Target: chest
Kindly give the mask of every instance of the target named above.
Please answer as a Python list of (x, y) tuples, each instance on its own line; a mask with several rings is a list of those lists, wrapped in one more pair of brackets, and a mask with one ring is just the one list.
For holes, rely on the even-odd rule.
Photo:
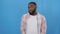
[(37, 25), (37, 18), (35, 17), (30, 17), (27, 21), (27, 26), (30, 27), (36, 27)]

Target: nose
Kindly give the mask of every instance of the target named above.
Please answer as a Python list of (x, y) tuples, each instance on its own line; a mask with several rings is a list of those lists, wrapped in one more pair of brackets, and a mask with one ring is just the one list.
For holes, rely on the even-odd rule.
[(29, 8), (29, 10), (32, 10), (32, 8)]

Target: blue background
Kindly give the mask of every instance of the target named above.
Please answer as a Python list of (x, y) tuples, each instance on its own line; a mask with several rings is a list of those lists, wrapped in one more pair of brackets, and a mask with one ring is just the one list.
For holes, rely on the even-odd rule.
[(38, 7), (37, 6), (37, 11), (43, 15), (46, 16), (47, 24), (47, 34), (60, 34), (60, 0), (0, 0), (0, 34), (21, 34), (20, 30), (20, 26), (21, 20), (22, 15), (28, 12), (28, 7), (27, 7), (29, 2), (32, 1), (36, 2)]

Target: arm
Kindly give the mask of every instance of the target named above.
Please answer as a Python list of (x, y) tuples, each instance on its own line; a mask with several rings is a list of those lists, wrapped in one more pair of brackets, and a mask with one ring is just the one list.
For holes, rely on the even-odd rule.
[(41, 30), (41, 34), (46, 34), (46, 30), (47, 28), (46, 24), (46, 20), (44, 16), (42, 19)]
[(22, 18), (20, 30), (22, 34), (25, 34), (24, 27), (24, 15)]

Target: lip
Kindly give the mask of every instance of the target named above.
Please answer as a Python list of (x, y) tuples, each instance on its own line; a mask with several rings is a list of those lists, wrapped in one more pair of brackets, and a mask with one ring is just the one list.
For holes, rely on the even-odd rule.
[(30, 12), (32, 12), (31, 10)]

